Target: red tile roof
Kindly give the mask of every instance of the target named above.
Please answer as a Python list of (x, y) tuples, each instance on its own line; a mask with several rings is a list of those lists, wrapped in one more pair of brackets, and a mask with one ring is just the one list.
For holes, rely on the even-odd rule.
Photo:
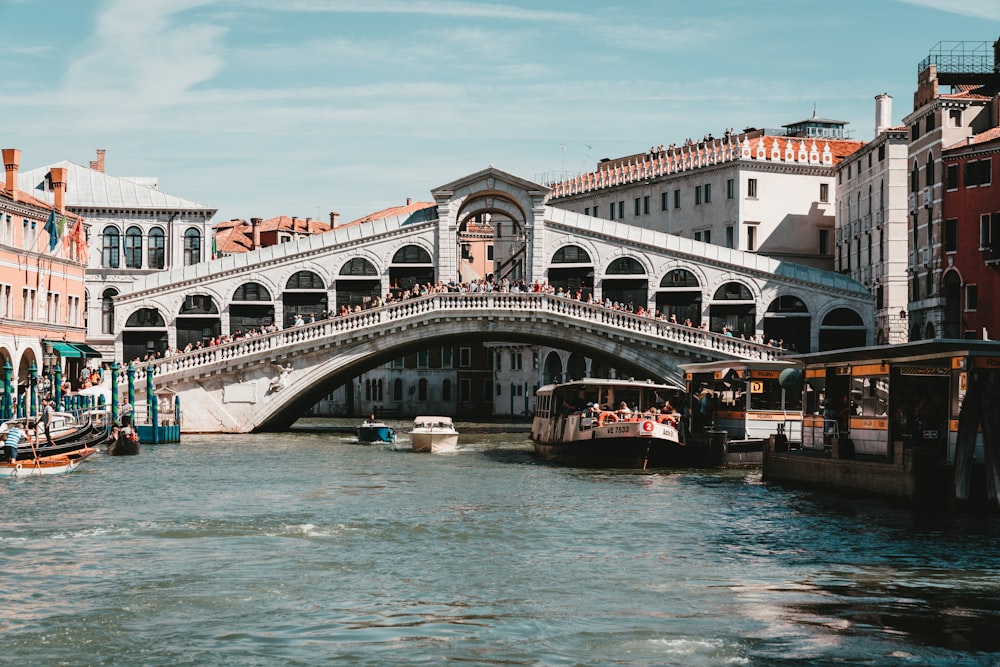
[(354, 225), (362, 223), (389, 217), (407, 215), (416, 211), (436, 206), (436, 202), (412, 202), (405, 205), (390, 207), (367, 215), (361, 218), (342, 224), (336, 226), (337, 228)]

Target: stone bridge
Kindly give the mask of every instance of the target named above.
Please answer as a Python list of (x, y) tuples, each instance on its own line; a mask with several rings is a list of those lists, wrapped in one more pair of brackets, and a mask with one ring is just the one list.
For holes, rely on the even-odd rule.
[(632, 370), (636, 376), (677, 383), (682, 379), (677, 365), (683, 361), (735, 358), (774, 359), (781, 350), (736, 338), (553, 295), (526, 293), (446, 293), (426, 296), (166, 358), (135, 368), (135, 384), (141, 394), (151, 369), (155, 388), (168, 387), (181, 398), (184, 432), (246, 432), (283, 429), (291, 424), (322, 396), (365, 371), (414, 349), (421, 349), (450, 340), (472, 341), (499, 340), (564, 347), (569, 343), (591, 358), (612, 358), (617, 367)]

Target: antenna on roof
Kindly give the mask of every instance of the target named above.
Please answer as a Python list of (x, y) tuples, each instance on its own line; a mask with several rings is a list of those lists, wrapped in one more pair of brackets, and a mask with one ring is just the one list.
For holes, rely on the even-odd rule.
[(813, 115), (813, 119), (817, 117), (817, 107), (816, 103), (814, 103)]

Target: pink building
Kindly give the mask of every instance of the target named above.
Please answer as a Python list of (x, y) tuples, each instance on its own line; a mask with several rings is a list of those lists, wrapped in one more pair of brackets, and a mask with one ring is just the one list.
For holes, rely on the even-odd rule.
[[(42, 201), (16, 188), (21, 151), (3, 148), (4, 180), (0, 187), (0, 365), (11, 368), (11, 384), (22, 392), (29, 386), (33, 366), (39, 379), (38, 394), (51, 390), (50, 381), (58, 373), (72, 382), (74, 389), (88, 359), (99, 355), (85, 344), (86, 330), (84, 311), (85, 290), (84, 276), (87, 259), (87, 229), (82, 218), (65, 210), (65, 170), (53, 169), (51, 174), (54, 204)], [(4, 385), (0, 375), (0, 393)]]

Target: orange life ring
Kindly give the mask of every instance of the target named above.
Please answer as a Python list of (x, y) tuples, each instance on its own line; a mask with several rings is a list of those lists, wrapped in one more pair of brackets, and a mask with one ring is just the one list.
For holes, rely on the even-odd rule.
[(602, 426), (606, 423), (613, 423), (618, 421), (618, 416), (612, 412), (606, 411), (600, 413), (597, 420), (598, 426)]
[(664, 414), (659, 417), (658, 422), (662, 424), (669, 424), (672, 426), (676, 426), (676, 420), (673, 416)]

